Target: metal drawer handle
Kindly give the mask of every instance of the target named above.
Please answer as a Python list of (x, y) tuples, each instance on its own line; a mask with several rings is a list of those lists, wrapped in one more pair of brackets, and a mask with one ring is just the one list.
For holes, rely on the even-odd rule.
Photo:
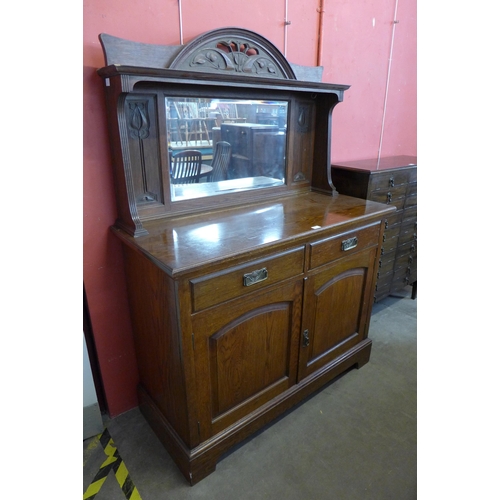
[(346, 251), (348, 250), (356, 247), (358, 243), (358, 241), (357, 237), (353, 237), (342, 241), (341, 247), (342, 251)]
[(394, 179), (392, 176), (389, 180), (389, 187), (394, 187)]
[(243, 275), (243, 285), (246, 286), (250, 286), (256, 284), (265, 280), (268, 278), (268, 272), (266, 268), (262, 268), (262, 269), (257, 270)]
[(387, 203), (390, 203), (392, 200), (392, 193), (389, 192), (387, 195)]

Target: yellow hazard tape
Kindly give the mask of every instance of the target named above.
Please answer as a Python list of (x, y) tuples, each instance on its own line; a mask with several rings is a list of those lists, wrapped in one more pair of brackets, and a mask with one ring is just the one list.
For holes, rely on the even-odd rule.
[(138, 491), (133, 483), (129, 473), (107, 429), (97, 437), (100, 442), (107, 457), (100, 467), (92, 482), (83, 495), (83, 500), (91, 500), (95, 498), (111, 471), (113, 471), (116, 479), (127, 500), (142, 500)]

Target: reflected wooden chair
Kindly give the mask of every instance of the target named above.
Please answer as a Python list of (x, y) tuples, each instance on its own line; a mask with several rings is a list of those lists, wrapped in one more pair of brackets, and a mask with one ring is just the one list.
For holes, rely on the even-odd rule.
[(212, 182), (217, 182), (223, 180), (227, 180), (228, 176), (228, 167), (230, 162), (231, 156), (231, 143), (224, 141), (218, 141), (215, 145), (212, 163), (213, 170), (209, 180)]
[(179, 184), (198, 183), (201, 171), (202, 159), (202, 155), (200, 151), (196, 150), (184, 150), (172, 156), (171, 167), (171, 182), (174, 184)]

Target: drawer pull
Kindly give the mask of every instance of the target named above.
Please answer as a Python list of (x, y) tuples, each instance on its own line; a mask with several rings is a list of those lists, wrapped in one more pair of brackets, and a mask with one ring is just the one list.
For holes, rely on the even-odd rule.
[(246, 286), (250, 286), (256, 284), (265, 280), (268, 278), (268, 272), (266, 268), (263, 268), (243, 275), (243, 285)]
[(392, 202), (392, 193), (389, 192), (387, 195), (387, 202), (388, 204)]
[(392, 176), (389, 180), (389, 187), (394, 187), (394, 179)]
[(349, 238), (343, 241), (341, 245), (342, 251), (346, 251), (357, 246), (358, 242), (358, 241), (357, 237), (351, 237), (353, 238)]
[(389, 225), (387, 218), (385, 221), (385, 229), (388, 229)]

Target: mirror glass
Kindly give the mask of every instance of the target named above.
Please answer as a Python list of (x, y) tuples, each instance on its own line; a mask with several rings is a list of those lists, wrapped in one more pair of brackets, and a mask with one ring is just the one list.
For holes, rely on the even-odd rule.
[(172, 192), (172, 201), (177, 201), (215, 195), (285, 185), (285, 163), (288, 111), (288, 103), (283, 101), (166, 97), (167, 134)]

